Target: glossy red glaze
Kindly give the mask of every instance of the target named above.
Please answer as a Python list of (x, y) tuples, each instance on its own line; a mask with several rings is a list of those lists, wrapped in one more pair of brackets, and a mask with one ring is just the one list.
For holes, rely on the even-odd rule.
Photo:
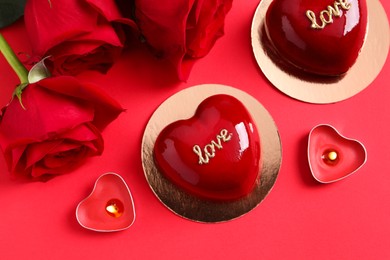
[[(190, 119), (177, 121), (169, 125), (159, 134), (154, 147), (154, 155), (156, 164), (163, 174), (173, 183), (187, 192), (200, 198), (211, 200), (233, 200), (243, 197), (251, 192), (259, 175), (260, 159), (260, 141), (256, 127), (249, 113), (241, 102), (231, 96), (221, 94), (207, 98), (198, 107), (194, 116)], [(204, 147), (213, 156), (208, 156), (208, 163)], [(194, 146), (198, 146), (198, 152), (194, 152)]]
[[(363, 45), (366, 33), (367, 25), (367, 9), (365, 0), (274, 0), (270, 5), (267, 11), (265, 22), (267, 34), (270, 41), (280, 55), (291, 64), (310, 73), (333, 76), (344, 74), (355, 62)], [(335, 3), (341, 11), (341, 17), (332, 15), (333, 22), (325, 23), (324, 29), (315, 29), (311, 27), (313, 22), (307, 17), (306, 12), (310, 9), (315, 15), (315, 20), (317, 24), (322, 25), (320, 17), (321, 11), (328, 10), (328, 6), (334, 7)], [(348, 10), (340, 7), (340, 3), (348, 2), (351, 6)], [(326, 21), (330, 20), (329, 15), (325, 13), (323, 16)]]

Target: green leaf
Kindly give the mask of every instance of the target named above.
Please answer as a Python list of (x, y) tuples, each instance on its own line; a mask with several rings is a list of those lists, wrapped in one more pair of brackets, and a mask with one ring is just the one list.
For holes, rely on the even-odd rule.
[(20, 18), (24, 13), (24, 9), (26, 2), (26, 0), (0, 0), (0, 28), (3, 28), (11, 24)]
[(31, 68), (28, 74), (28, 83), (32, 84), (37, 82), (45, 78), (47, 78), (51, 76), (51, 74), (44, 62), (48, 57), (46, 57), (40, 61)]

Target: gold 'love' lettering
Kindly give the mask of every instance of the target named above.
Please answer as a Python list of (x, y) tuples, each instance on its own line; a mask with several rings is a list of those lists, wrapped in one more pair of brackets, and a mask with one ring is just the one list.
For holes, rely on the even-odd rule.
[(342, 13), (340, 7), (345, 10), (349, 10), (351, 7), (351, 3), (346, 2), (349, 0), (336, 0), (333, 5), (334, 6), (328, 5), (326, 10), (321, 11), (319, 17), (321, 24), (317, 23), (317, 20), (316, 15), (312, 10), (308, 10), (306, 11), (306, 15), (309, 19), (311, 22), (311, 28), (316, 29), (323, 29), (328, 24), (333, 23), (333, 16), (340, 17), (341, 17)]
[(229, 133), (226, 129), (222, 129), (218, 135), (217, 133), (216, 140), (216, 141), (212, 140), (211, 143), (207, 144), (202, 150), (199, 145), (194, 145), (193, 148), (193, 152), (198, 155), (199, 160), (198, 162), (200, 165), (209, 163), (210, 158), (216, 157), (215, 156), (216, 152), (216, 148), (218, 149), (222, 149), (223, 147), (222, 142), (227, 142), (231, 140), (232, 134), (233, 133)]

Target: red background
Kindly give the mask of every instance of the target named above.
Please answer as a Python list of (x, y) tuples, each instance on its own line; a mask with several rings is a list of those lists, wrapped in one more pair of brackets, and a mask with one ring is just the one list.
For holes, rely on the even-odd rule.
[[(7, 171), (4, 159), (0, 156), (0, 259), (150, 259), (154, 258), (223, 259), (390, 259), (390, 119), (389, 106), (390, 90), (389, 86), (390, 60), (386, 64), (376, 80), (366, 89), (354, 97), (336, 104), (322, 105), (309, 104), (289, 98), (272, 86), (262, 74), (253, 56), (250, 37), (251, 22), (259, 0), (235, 1), (226, 21), (226, 35), (216, 43), (209, 55), (197, 62), (187, 82), (179, 82), (175, 79), (173, 70), (169, 69), (163, 61), (156, 60), (143, 46), (127, 50), (106, 76), (87, 72), (80, 77), (103, 85), (127, 110), (104, 131), (105, 151), (101, 157), (92, 158), (78, 170), (45, 183), (36, 182), (22, 183), (11, 180)], [(226, 223), (214, 224), (195, 223), (177, 216), (164, 207), (150, 190), (143, 173), (141, 161), (141, 139), (148, 120), (155, 109), (169, 96), (185, 88), (204, 83), (215, 83), (229, 85), (248, 92), (263, 104), (273, 117), (279, 129), (283, 146), (283, 161), (279, 176), (271, 193), (258, 207), (243, 217)], [(134, 196), (137, 218), (131, 229), (115, 233), (96, 233), (82, 228), (76, 221), (75, 210), (78, 203), (89, 194), (97, 177), (112, 170), (124, 177)], [(351, 177), (333, 184), (317, 184), (311, 176), (306, 158), (307, 136), (311, 128), (320, 123), (332, 124), (345, 136), (360, 140), (367, 147), (368, 159), (366, 165)], [(19, 22), (1, 31), (8, 40), (16, 52), (29, 53), (23, 22)], [(0, 57), (0, 104), (6, 104), (18, 79)], [(390, 16), (390, 1), (381, 0), (386, 12)]]

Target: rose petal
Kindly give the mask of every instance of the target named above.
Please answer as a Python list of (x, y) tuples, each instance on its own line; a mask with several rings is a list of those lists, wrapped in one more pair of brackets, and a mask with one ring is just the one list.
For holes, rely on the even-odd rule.
[[(119, 56), (121, 52), (121, 48), (113, 46), (107, 44), (103, 44), (95, 42), (75, 43), (68, 42), (60, 45), (51, 52), (56, 58), (53, 62), (52, 71), (56, 74), (73, 75), (77, 74), (81, 71), (92, 70), (98, 71), (102, 73), (106, 73), (111, 67), (115, 60)], [(82, 51), (88, 51), (82, 55), (77, 53), (80, 49), (80, 45), (83, 45)], [(59, 50), (58, 54), (54, 53)]]
[(74, 169), (78, 167), (85, 161), (86, 157), (85, 153), (85, 149), (78, 149), (77, 152), (73, 151), (75, 153), (69, 152), (68, 156), (61, 158), (53, 158), (49, 156), (44, 159), (38, 163), (33, 165), (31, 168), (31, 176), (35, 178), (46, 175), (54, 175), (63, 174), (69, 172)]
[(75, 78), (67, 76), (63, 76), (56, 78), (50, 78), (43, 80), (39, 82), (40, 86), (50, 90), (67, 96), (76, 98), (80, 100), (88, 101), (94, 107), (95, 111), (94, 117), (92, 121), (95, 126), (101, 131), (104, 127), (118, 116), (124, 110), (117, 101), (110, 97), (108, 95), (95, 85), (89, 84), (84, 83), (84, 84), (79, 83)]
[(11, 149), (9, 153), (6, 150), (5, 155), (6, 159), (8, 162), (9, 167), (11, 172), (15, 170), (18, 163), (20, 163), (20, 160), (26, 148), (26, 145), (20, 145), (22, 146), (18, 146), (13, 149)]
[[(187, 47), (187, 55), (193, 58), (199, 58), (203, 57), (208, 53), (215, 43), (217, 39), (224, 35), (224, 23), (225, 17), (231, 8), (232, 6), (232, 1), (228, 0), (208, 0), (206, 1), (198, 1), (199, 5), (202, 5), (198, 14), (197, 21), (196, 25), (190, 25), (191, 28), (187, 28), (187, 41), (186, 39)], [(214, 10), (214, 12), (210, 12), (209, 10)]]
[(50, 140), (52, 141), (47, 141), (36, 143), (31, 144), (26, 148), (25, 153), (26, 163), (25, 167), (26, 169), (30, 167), (34, 164), (41, 160), (49, 153), (63, 142), (62, 140)]
[[(28, 146), (25, 151), (26, 163), (26, 168), (30, 167), (34, 164), (46, 157), (50, 154), (59, 156), (60, 154), (68, 151), (77, 149), (84, 146), (88, 147), (94, 155), (102, 154), (101, 153), (103, 150), (103, 141), (101, 136), (97, 129), (90, 124), (91, 129), (85, 125), (81, 125), (64, 133), (56, 136), (56, 140), (50, 140), (37, 143), (33, 143)], [(60, 157), (65, 158), (65, 155)]]
[(91, 124), (85, 123), (87, 124), (80, 125), (75, 128), (58, 135), (58, 138), (71, 140), (72, 141), (79, 141), (77, 142), (86, 141), (92, 141), (101, 138), (100, 132)]
[[(35, 84), (29, 85), (24, 91), (22, 95), (22, 100), (26, 110), (22, 108), (17, 100), (14, 100), (7, 108), (0, 123), (0, 143), (2, 147), (6, 147), (15, 142), (26, 139), (37, 142), (47, 139), (51, 133), (55, 134), (75, 127), (86, 122), (93, 122), (94, 114), (93, 105), (82, 99), (73, 99), (66, 96), (51, 92), (44, 88), (42, 88), (38, 85), (48, 80), (44, 79)], [(57, 79), (53, 81), (59, 82)]]
[(102, 150), (102, 147), (97, 147), (92, 144), (98, 144), (100, 142), (89, 142), (71, 143), (64, 141), (59, 145), (55, 147), (39, 161), (35, 163), (31, 166), (31, 177), (39, 177), (45, 175), (49, 175), (62, 174), (70, 171), (80, 166), (85, 160), (88, 157), (96, 155), (101, 154)]
[[(122, 10), (120, 11), (117, 5), (117, 1), (111, 0), (84, 0), (93, 7), (106, 19), (111, 22), (114, 22), (112, 21), (123, 23), (129, 25), (133, 28), (137, 28), (133, 20), (124, 17), (121, 13)], [(130, 1), (126, 2), (130, 4)]]
[(87, 123), (86, 123), (61, 135), (60, 138), (62, 138), (68, 142), (76, 142), (80, 144), (89, 148), (91, 152), (91, 156), (94, 155), (99, 155), (103, 152), (104, 148), (104, 142), (102, 137), (99, 131), (93, 124)]
[[(106, 3), (100, 3), (98, 7), (89, 3), (84, 0), (58, 0), (51, 4), (51, 1), (43, 0), (31, 0), (26, 4), (25, 17), (26, 29), (32, 45), (32, 50), (33, 54), (30, 60), (31, 64), (46, 56), (50, 56), (52, 73), (55, 75), (74, 75), (86, 70), (96, 70), (105, 74), (112, 65), (115, 59), (118, 58), (125, 39), (123, 29), (118, 23), (114, 25), (103, 15), (106, 13), (116, 17), (118, 15), (118, 9), (111, 0)], [(87, 61), (85, 57), (91, 56), (96, 57), (99, 51), (109, 52), (102, 55), (110, 58), (106, 60), (93, 58)], [(68, 60), (67, 56), (73, 57)]]
[(199, 58), (204, 56), (208, 53), (215, 43), (217, 39), (223, 35), (224, 20), (227, 13), (231, 8), (232, 4), (232, 0), (204, 0), (190, 1), (186, 0), (170, 1), (160, 1), (158, 5), (154, 4), (154, 0), (135, 0), (137, 23), (148, 44), (152, 46), (160, 56), (167, 58), (176, 67), (179, 79), (186, 80), (194, 63), (194, 58)]
[(181, 68), (181, 64), (186, 52), (186, 37), (185, 35), (187, 18), (195, 1), (183, 1), (183, 0), (171, 2), (166, 1), (157, 5), (153, 4), (153, 0), (135, 0), (136, 10), (136, 15), (139, 27), (147, 42), (151, 46), (155, 49), (159, 56), (166, 58), (178, 69), (178, 75), (181, 80), (185, 80), (187, 78), (183, 74)]
[(87, 4), (81, 1), (64, 1), (58, 0), (54, 1), (42, 0), (31, 0), (26, 2), (25, 13), (25, 23), (27, 32), (29, 35), (30, 39), (34, 39), (31, 43), (36, 55), (42, 56), (51, 48), (57, 45), (65, 40), (84, 33), (93, 31), (97, 19), (98, 13)]
[(5, 158), (10, 171), (15, 174), (37, 177), (48, 174), (60, 174), (70, 171), (82, 163), (86, 157), (100, 155), (104, 148), (103, 140), (100, 132), (104, 127), (118, 116), (123, 110), (117, 102), (94, 85), (83, 84), (73, 77), (64, 76), (44, 79), (25, 88), (22, 95), (22, 101), (27, 110), (22, 108), (16, 98), (7, 106), (2, 109), (3, 114), (0, 118), (0, 146), (4, 152)]
[(92, 42), (90, 43), (96, 42), (94, 43), (108, 44), (119, 47), (123, 47), (123, 43), (121, 39), (119, 38), (117, 33), (116, 31), (111, 24), (104, 21), (101, 20), (103, 19), (98, 19), (98, 20), (95, 27), (92, 31), (87, 34), (82, 34), (72, 38), (73, 39), (69, 39), (70, 42)]
[(54, 154), (46, 156), (45, 157), (42, 162), (47, 168), (49, 172), (52, 172), (57, 169), (64, 167), (76, 167), (81, 163), (79, 162), (86, 158), (87, 150), (85, 147), (79, 146), (80, 147), (70, 150), (66, 151), (61, 154)]

